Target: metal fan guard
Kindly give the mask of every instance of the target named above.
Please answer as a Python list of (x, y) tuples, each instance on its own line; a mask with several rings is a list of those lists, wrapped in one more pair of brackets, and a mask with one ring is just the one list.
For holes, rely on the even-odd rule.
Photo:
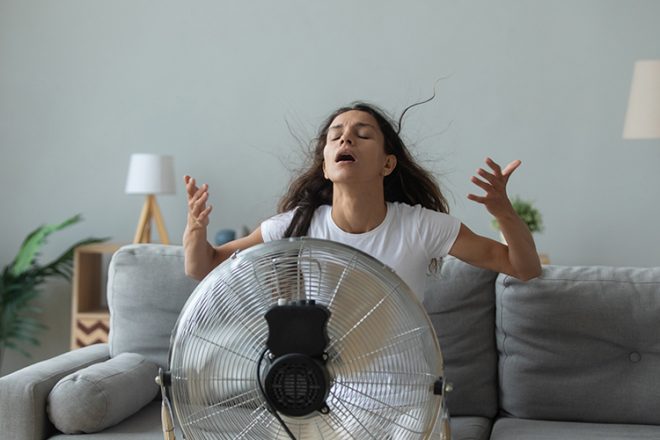
[[(313, 300), (326, 306), (332, 314), (326, 326), (329, 339), (327, 367), (331, 384), (327, 402), (328, 414), (314, 413), (304, 417), (281, 417), (297, 439), (428, 439), (440, 412), (443, 397), (433, 393), (434, 385), (443, 374), (441, 352), (434, 330), (422, 306), (409, 288), (393, 271), (371, 256), (345, 245), (320, 239), (296, 238), (265, 243), (236, 254), (212, 271), (193, 292), (182, 310), (172, 335), (170, 351), (171, 399), (178, 423), (187, 439), (290, 439), (269, 408), (257, 385), (257, 365), (264, 352), (268, 331), (264, 314), (280, 300)], [(268, 364), (267, 358), (262, 361), (261, 375)]]

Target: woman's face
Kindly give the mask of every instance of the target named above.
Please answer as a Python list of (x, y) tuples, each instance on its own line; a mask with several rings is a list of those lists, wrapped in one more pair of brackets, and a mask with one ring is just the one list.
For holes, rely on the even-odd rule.
[(351, 110), (338, 115), (330, 124), (323, 153), (324, 157), (323, 169), (325, 177), (335, 183), (363, 182), (375, 182), (382, 185), (383, 178), (391, 173), (396, 165), (396, 157), (385, 153), (384, 137), (375, 118), (367, 112), (356, 110)]

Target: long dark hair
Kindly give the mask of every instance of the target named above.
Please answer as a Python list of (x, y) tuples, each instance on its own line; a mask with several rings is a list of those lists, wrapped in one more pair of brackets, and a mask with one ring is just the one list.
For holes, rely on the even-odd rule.
[[(294, 216), (284, 235), (286, 237), (303, 236), (307, 234), (314, 212), (319, 206), (332, 203), (333, 191), (333, 183), (324, 177), (323, 168), (323, 154), (329, 128), (334, 119), (341, 114), (353, 110), (363, 111), (373, 116), (384, 136), (384, 146), (386, 154), (396, 155), (397, 163), (393, 172), (384, 178), (384, 193), (386, 202), (401, 202), (411, 205), (419, 204), (426, 208), (445, 213), (449, 211), (446, 199), (440, 190), (438, 184), (432, 174), (415, 162), (399, 135), (401, 118), (396, 131), (392, 121), (383, 111), (372, 105), (362, 102), (357, 102), (348, 106), (340, 108), (331, 114), (321, 126), (316, 138), (311, 142), (315, 145), (309, 159), (310, 165), (292, 181), (287, 192), (281, 199), (278, 205), (278, 212), (285, 212), (295, 209)], [(402, 112), (402, 118), (404, 113), (412, 106)]]

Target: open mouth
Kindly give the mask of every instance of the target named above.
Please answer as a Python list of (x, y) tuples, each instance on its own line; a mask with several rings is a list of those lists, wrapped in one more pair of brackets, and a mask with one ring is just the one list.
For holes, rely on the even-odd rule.
[(342, 154), (338, 154), (336, 158), (336, 162), (338, 163), (343, 162), (355, 162), (355, 158), (352, 155), (344, 153)]

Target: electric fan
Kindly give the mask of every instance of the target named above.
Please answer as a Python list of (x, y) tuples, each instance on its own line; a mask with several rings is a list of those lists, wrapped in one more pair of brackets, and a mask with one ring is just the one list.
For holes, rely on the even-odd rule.
[(316, 239), (296, 238), (262, 244), (236, 254), (215, 269), (200, 283), (183, 308), (172, 334), (169, 358), (169, 371), (159, 375), (164, 397), (168, 394), (178, 423), (186, 439), (406, 439), (449, 438), (447, 421), (438, 417), (444, 406), (442, 357), (434, 330), (423, 308), (412, 292), (391, 269), (361, 251), (339, 243)]

